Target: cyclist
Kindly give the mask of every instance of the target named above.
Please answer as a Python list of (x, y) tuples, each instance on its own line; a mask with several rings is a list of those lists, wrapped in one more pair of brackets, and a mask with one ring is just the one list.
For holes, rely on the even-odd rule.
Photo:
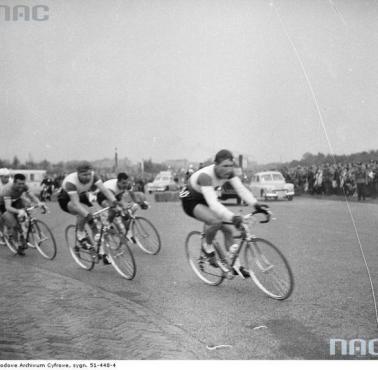
[[(13, 184), (5, 189), (2, 194), (2, 201), (3, 206), (1, 208), (5, 211), (2, 217), (7, 228), (12, 231), (10, 237), (14, 238), (14, 240), (17, 240), (18, 230), (18, 224), (17, 219), (22, 220), (26, 217), (26, 213), (24, 209), (25, 205), (24, 195), (34, 203), (41, 207), (45, 207), (45, 204), (38, 199), (30, 190), (26, 183), (26, 176), (17, 172), (14, 176)], [(25, 255), (24, 251), (25, 247), (23, 245), (19, 245), (18, 250), (18, 255)]]
[[(115, 197), (119, 203), (122, 208), (131, 208), (135, 211), (137, 207), (137, 203), (143, 209), (148, 209), (148, 204), (145, 200), (144, 194), (139, 192), (134, 192), (129, 181), (129, 176), (124, 172), (120, 172), (115, 179), (110, 179), (104, 183), (105, 188), (109, 190)], [(109, 206), (109, 202), (105, 195), (100, 191), (99, 191), (97, 195), (97, 201), (101, 207), (105, 207)], [(110, 212), (109, 217), (112, 220), (114, 213)]]
[(13, 182), (10, 179), (10, 173), (9, 169), (5, 168), (1, 168), (0, 171), (0, 193), (2, 189), (8, 186)]
[(46, 176), (42, 181), (41, 183), (42, 189), (40, 193), (40, 199), (42, 200), (46, 200), (43, 198), (49, 199), (51, 202), (51, 198), (53, 193), (54, 184), (54, 180), (50, 177)]
[[(259, 203), (252, 194), (242, 183), (239, 177), (235, 175), (234, 170), (235, 165), (233, 155), (229, 150), (223, 149), (216, 154), (213, 164), (202, 168), (193, 173), (189, 178), (187, 186), (181, 191), (180, 196), (183, 208), (186, 214), (196, 219), (205, 223), (205, 229), (206, 237), (202, 249), (205, 255), (213, 266), (218, 266), (224, 270), (227, 269), (221, 261), (217, 261), (213, 244), (213, 240), (217, 231), (221, 230), (224, 235), (226, 247), (228, 251), (233, 251), (238, 246), (233, 243), (233, 231), (231, 226), (221, 223), (224, 221), (233, 223), (237, 228), (242, 224), (243, 220), (242, 216), (236, 215), (218, 201), (216, 190), (222, 186), (225, 182), (229, 181), (241, 199), (249, 205), (254, 206), (256, 210), (263, 213), (267, 213), (267, 206)], [(240, 264), (239, 258), (234, 263), (234, 274), (240, 273), (244, 278), (249, 277), (249, 274)]]
[[(92, 214), (84, 205), (89, 207), (93, 206), (88, 197), (88, 192), (94, 188), (98, 188), (103, 193), (110, 203), (111, 206), (115, 206), (117, 203), (115, 196), (105, 187), (101, 179), (94, 171), (90, 163), (88, 162), (82, 162), (77, 166), (76, 171), (66, 176), (63, 181), (61, 189), (58, 194), (58, 201), (61, 209), (66, 212), (77, 216), (77, 239), (81, 247), (85, 249), (91, 249), (93, 247), (84, 228), (87, 222), (96, 238), (98, 232)], [(109, 264), (107, 257), (102, 251), (100, 251), (104, 264)]]

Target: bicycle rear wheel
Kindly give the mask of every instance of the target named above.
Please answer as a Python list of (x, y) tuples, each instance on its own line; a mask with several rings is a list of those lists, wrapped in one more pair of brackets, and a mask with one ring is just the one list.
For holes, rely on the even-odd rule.
[(252, 279), (257, 286), (266, 294), (273, 299), (282, 300), (287, 299), (292, 293), (294, 286), (294, 280), (292, 271), (287, 260), (277, 247), (270, 242), (260, 238), (256, 238), (247, 243), (245, 250), (245, 261)]
[(218, 267), (211, 265), (209, 260), (204, 254), (201, 247), (202, 239), (202, 234), (197, 231), (193, 231), (188, 234), (185, 243), (185, 249), (187, 258), (191, 267), (195, 273), (201, 280), (207, 284), (215, 286), (221, 284), (225, 277), (223, 271)]
[(39, 220), (35, 220), (31, 227), (31, 232), (29, 235), (30, 241), (32, 244), (44, 258), (51, 260), (55, 258), (57, 251), (56, 243), (53, 234), (47, 225), (43, 222)]
[(134, 257), (128, 245), (127, 239), (111, 228), (107, 233), (104, 238), (104, 244), (106, 252), (110, 259), (112, 263), (112, 265), (119, 274), (126, 279), (131, 280), (135, 277), (136, 271), (136, 266), (135, 262)]
[(160, 251), (161, 245), (161, 240), (158, 232), (154, 225), (147, 219), (143, 217), (136, 216), (131, 222), (131, 232), (136, 244), (146, 253), (155, 255)]
[(95, 264), (94, 258), (92, 253), (79, 247), (78, 244), (76, 234), (76, 225), (69, 225), (65, 231), (65, 239), (71, 255), (76, 263), (82, 268), (86, 270), (92, 270)]

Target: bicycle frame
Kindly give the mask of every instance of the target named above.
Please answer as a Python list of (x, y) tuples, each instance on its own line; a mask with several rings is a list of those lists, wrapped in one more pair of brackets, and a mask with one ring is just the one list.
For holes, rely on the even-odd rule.
[(99, 239), (94, 243), (94, 249), (95, 255), (89, 251), (85, 250), (86, 249), (81, 248), (82, 252), (84, 252), (90, 255), (91, 261), (97, 264), (100, 260), (99, 255), (100, 248), (103, 242), (104, 234), (108, 231), (110, 226), (104, 224), (104, 223), (101, 218), (101, 214), (109, 210), (112, 207), (106, 207), (98, 211), (93, 214), (94, 219), (101, 223), (100, 231), (99, 229), (98, 231), (100, 235)]
[[(29, 243), (29, 237), (31, 233), (33, 225), (34, 225), (36, 220), (34, 216), (30, 212), (34, 209), (39, 207), (37, 206), (31, 206), (33, 207), (24, 208), (24, 209), (26, 213), (26, 217), (24, 221), (21, 221), (16, 217), (17, 226), (17, 230), (23, 244), (27, 244), (28, 246), (33, 248), (34, 246), (33, 245)], [(24, 231), (22, 228), (22, 224), (27, 224), (27, 229), (25, 234), (24, 236)]]
[[(234, 253), (229, 263), (226, 258), (224, 260), (227, 264), (227, 266), (230, 271), (233, 269), (235, 262), (239, 256), (242, 249), (245, 243), (252, 242), (257, 237), (251, 233), (246, 223), (244, 221), (240, 228), (240, 234), (233, 237), (235, 239), (241, 239), (237, 249)], [(214, 245), (216, 252), (220, 257), (224, 257), (223, 252), (217, 242), (215, 242)], [(246, 221), (253, 216), (253, 213), (249, 213), (242, 218)], [(232, 223), (228, 222), (223, 222), (223, 224), (232, 225)], [(207, 233), (203, 232), (202, 234), (204, 238)]]

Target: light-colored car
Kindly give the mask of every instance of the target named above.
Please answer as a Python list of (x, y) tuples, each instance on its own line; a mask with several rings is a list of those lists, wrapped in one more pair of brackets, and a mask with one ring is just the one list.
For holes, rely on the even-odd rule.
[(274, 199), (285, 198), (291, 201), (294, 196), (294, 185), (286, 182), (282, 174), (278, 171), (267, 171), (263, 172), (259, 172), (253, 175), (251, 181), (250, 185), (250, 189), (256, 198), (262, 197), (266, 200), (270, 199)]
[(154, 192), (173, 191), (179, 190), (179, 188), (178, 184), (174, 181), (174, 177), (172, 173), (169, 171), (161, 171), (155, 178), (153, 182), (151, 182), (146, 185), (146, 190), (150, 193)]

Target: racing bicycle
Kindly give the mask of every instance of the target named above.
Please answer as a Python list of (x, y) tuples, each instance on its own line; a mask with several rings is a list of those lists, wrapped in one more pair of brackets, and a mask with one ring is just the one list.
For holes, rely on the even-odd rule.
[[(26, 214), (25, 218), (21, 220), (16, 217), (17, 221), (17, 233), (18, 238), (15, 240), (10, 230), (5, 229), (3, 233), (0, 233), (0, 238), (4, 244), (8, 247), (13, 254), (20, 254), (20, 249), (23, 250), (30, 248), (35, 249), (46, 259), (51, 260), (55, 258), (57, 251), (56, 242), (52, 232), (46, 223), (36, 218), (32, 215), (32, 211), (40, 206), (36, 205), (24, 209)], [(42, 213), (46, 213), (47, 211), (46, 207), (41, 207)]]
[(93, 269), (95, 265), (99, 263), (101, 259), (101, 249), (106, 253), (110, 260), (111, 264), (118, 273), (124, 278), (131, 281), (135, 276), (136, 272), (136, 266), (134, 257), (129, 247), (128, 241), (123, 235), (119, 233), (115, 225), (108, 220), (108, 212), (111, 207), (106, 207), (92, 214), (96, 223), (99, 232), (97, 241), (93, 238), (92, 231), (86, 223), (86, 232), (92, 244), (91, 248), (85, 248), (77, 241), (77, 225), (68, 225), (65, 231), (65, 239), (72, 257), (77, 264), (82, 268), (89, 271)]
[[(234, 237), (236, 239), (241, 239), (237, 249), (231, 258), (227, 254), (221, 246), (221, 243), (214, 239), (215, 258), (216, 262), (212, 261), (205, 253), (202, 247), (205, 239), (205, 232), (193, 231), (188, 234), (185, 243), (186, 256), (192, 269), (199, 278), (207, 284), (216, 286), (222, 283), (225, 278), (231, 279), (235, 276), (233, 272), (235, 261), (244, 249), (244, 262), (253, 282), (266, 294), (270, 297), (277, 300), (285, 300), (291, 295), (294, 287), (294, 277), (290, 266), (287, 260), (281, 251), (274, 244), (267, 240), (258, 237), (252, 234), (248, 221), (255, 221), (253, 216), (263, 212), (255, 211), (243, 216), (243, 222), (239, 229), (241, 234)], [(272, 213), (268, 212), (260, 223), (266, 223), (270, 221)]]

